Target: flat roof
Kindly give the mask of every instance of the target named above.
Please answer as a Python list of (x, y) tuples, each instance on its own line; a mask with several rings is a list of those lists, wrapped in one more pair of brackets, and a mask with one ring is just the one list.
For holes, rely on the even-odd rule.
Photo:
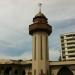
[(50, 66), (55, 65), (75, 65), (75, 61), (49, 61), (49, 65), (52, 65)]

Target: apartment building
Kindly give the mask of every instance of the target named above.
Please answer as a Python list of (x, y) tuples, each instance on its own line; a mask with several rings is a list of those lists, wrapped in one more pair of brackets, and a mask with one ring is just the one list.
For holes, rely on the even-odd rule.
[(75, 33), (73, 32), (71, 33), (69, 33), (61, 34), (60, 39), (61, 39), (61, 43), (62, 55), (62, 60), (75, 60)]

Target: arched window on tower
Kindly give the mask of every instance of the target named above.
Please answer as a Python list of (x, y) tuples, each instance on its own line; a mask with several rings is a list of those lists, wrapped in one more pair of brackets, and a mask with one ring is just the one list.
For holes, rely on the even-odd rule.
[(62, 67), (59, 71), (57, 75), (75, 75), (73, 73), (68, 67), (64, 66), (65, 67)]

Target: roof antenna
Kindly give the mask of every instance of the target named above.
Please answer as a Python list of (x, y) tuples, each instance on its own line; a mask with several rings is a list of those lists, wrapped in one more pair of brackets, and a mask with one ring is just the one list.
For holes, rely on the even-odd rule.
[(39, 3), (39, 11), (41, 14), (41, 11), (42, 3)]

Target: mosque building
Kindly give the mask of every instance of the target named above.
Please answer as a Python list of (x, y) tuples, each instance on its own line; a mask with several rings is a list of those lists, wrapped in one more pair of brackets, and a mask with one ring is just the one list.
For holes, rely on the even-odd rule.
[(75, 75), (75, 60), (68, 60), (66, 61), (67, 60), (62, 61), (64, 60), (58, 61), (49, 61), (49, 56), (48, 41), (48, 37), (52, 32), (52, 26), (48, 24), (48, 20), (46, 16), (41, 12), (41, 9), (36, 16), (35, 14), (35, 17), (33, 19), (33, 24), (29, 25), (29, 33), (32, 37), (32, 60), (0, 60), (0, 75)]

